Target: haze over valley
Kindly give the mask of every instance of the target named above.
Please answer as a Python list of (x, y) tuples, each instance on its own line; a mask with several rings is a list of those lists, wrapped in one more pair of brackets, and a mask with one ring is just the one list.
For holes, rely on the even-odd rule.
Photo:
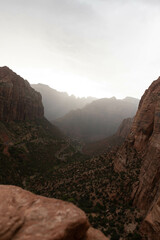
[(50, 121), (52, 121), (63, 116), (70, 111), (73, 110), (84, 107), (86, 104), (90, 103), (97, 98), (92, 97), (82, 98), (77, 98), (73, 95), (69, 96), (66, 92), (60, 92), (46, 85), (42, 84), (32, 84), (31, 86), (36, 90), (41, 93), (44, 107), (44, 113), (46, 118)]
[(59, 92), (43, 84), (38, 84), (36, 85), (31, 85), (35, 90), (39, 91), (42, 95), (42, 101), (44, 105), (44, 114), (47, 119), (54, 124), (60, 128), (62, 132), (71, 137), (85, 142), (88, 141), (94, 141), (99, 140), (112, 135), (116, 132), (123, 119), (131, 117), (134, 117), (138, 107), (139, 100), (134, 98), (128, 97), (122, 100), (119, 100), (114, 97), (110, 98), (97, 99), (92, 97), (84, 98), (77, 98), (74, 96), (70, 96), (66, 93)]
[(112, 135), (116, 132), (123, 119), (133, 117), (136, 113), (138, 106), (139, 100), (131, 98), (126, 98), (122, 100), (117, 100), (115, 97), (108, 99), (107, 98), (96, 100), (81, 109), (75, 110), (70, 112), (63, 117), (52, 122), (57, 126), (67, 135), (77, 139), (80, 139), (84, 141), (94, 141), (99, 140)]

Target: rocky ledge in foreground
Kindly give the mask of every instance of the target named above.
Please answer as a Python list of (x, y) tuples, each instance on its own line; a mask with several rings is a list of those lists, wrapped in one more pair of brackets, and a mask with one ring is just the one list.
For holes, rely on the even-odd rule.
[(84, 212), (71, 203), (68, 203), (60, 200), (48, 198), (36, 195), (15, 186), (0, 185), (0, 239), (3, 240), (42, 240), (108, 240), (100, 231), (91, 228), (87, 218)]

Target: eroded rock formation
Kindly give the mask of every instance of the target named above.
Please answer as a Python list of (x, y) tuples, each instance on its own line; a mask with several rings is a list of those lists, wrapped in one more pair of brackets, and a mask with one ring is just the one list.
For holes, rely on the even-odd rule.
[(33, 194), (18, 187), (12, 186), (0, 185), (0, 239), (3, 240), (42, 240), (99, 240), (108, 240), (101, 232), (90, 227), (90, 225), (84, 212), (72, 204), (60, 200), (43, 197)]
[(159, 202), (160, 194), (160, 77), (157, 80), (153, 82), (149, 88), (145, 92), (140, 102), (138, 110), (133, 122), (130, 133), (127, 140), (123, 146), (118, 153), (115, 162), (115, 167), (116, 171), (121, 171), (126, 170), (127, 163), (133, 161), (133, 159), (137, 158), (137, 165), (140, 158), (142, 160), (141, 164), (140, 173), (138, 177), (138, 182), (134, 185), (132, 194), (132, 198), (135, 205), (146, 212), (146, 216), (144, 221), (142, 225), (143, 232), (147, 233), (148, 239), (160, 240), (160, 206)]
[(118, 137), (122, 137), (123, 139), (127, 139), (126, 138), (130, 132), (131, 126), (132, 126), (133, 118), (127, 118), (123, 120), (118, 129), (115, 135)]
[(7, 67), (0, 67), (0, 121), (15, 121), (32, 120), (43, 117), (43, 107), (41, 99), (41, 95), (33, 89), (30, 86), (28, 82), (19, 76)]

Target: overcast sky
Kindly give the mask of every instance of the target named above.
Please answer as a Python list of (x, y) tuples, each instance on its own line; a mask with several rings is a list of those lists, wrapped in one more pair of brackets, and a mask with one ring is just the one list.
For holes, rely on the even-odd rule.
[(144, 91), (160, 74), (160, 0), (0, 0), (0, 66), (6, 65), (15, 71), (31, 83), (44, 83), (58, 90), (81, 96), (112, 97), (122, 98), (126, 96), (131, 96), (140, 98)]

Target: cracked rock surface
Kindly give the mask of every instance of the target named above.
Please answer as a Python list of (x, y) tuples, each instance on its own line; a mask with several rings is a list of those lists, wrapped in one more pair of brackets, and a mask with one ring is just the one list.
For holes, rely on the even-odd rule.
[(3, 240), (42, 240), (108, 240), (100, 231), (91, 228), (87, 218), (84, 212), (71, 203), (68, 203), (60, 200), (48, 198), (36, 195), (15, 186), (0, 185), (0, 228), (0, 239)]

